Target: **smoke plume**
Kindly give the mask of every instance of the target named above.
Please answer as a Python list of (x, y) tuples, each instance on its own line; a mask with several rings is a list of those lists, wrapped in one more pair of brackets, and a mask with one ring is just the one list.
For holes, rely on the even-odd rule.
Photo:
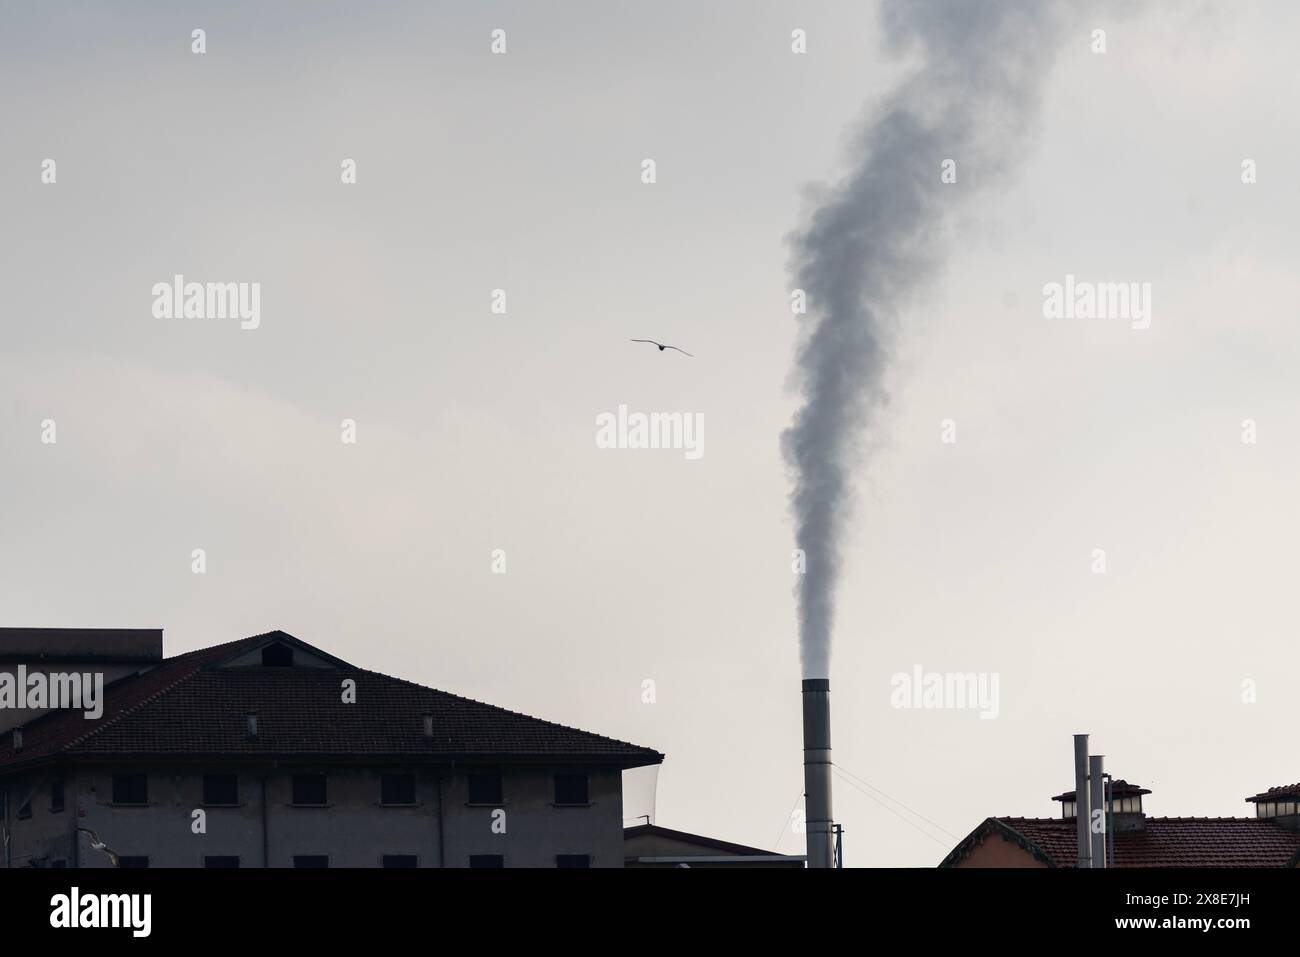
[[(836, 588), (841, 572), (842, 547), (852, 505), (852, 473), (866, 458), (868, 439), (888, 400), (885, 379), (896, 322), (909, 297), (923, 284), (933, 280), (942, 262), (942, 236), (955, 209), (976, 191), (1009, 172), (1027, 151), (1058, 32), (1058, 4), (1047, 0), (884, 0), (881, 16), (889, 48), (919, 55), (919, 67), (875, 109), (854, 142), (850, 171), (840, 183), (826, 191), (804, 227), (792, 239), (792, 271), (809, 305), (794, 374), (804, 402), (782, 437), (783, 451), (795, 474), (791, 498), (798, 547), (805, 552), (806, 568), (797, 587), (804, 677), (828, 677)], [(944, 160), (955, 161), (956, 183), (941, 182)]]

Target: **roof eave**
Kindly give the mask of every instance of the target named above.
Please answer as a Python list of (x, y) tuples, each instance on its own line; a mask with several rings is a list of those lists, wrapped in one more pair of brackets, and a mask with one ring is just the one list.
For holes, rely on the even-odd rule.
[(1020, 847), (1037, 860), (1051, 868), (1058, 868), (1062, 866), (1033, 840), (997, 818), (987, 818), (954, 848), (939, 864), (939, 868), (952, 868), (986, 837), (995, 833)]
[(30, 760), (0, 763), (0, 777), (50, 764), (166, 764), (199, 765), (218, 763), (275, 764), (338, 764), (351, 766), (408, 764), (450, 766), (455, 764), (568, 765), (605, 767), (625, 770), (661, 764), (665, 755), (656, 752), (648, 755), (608, 755), (562, 752), (538, 754), (498, 752), (370, 752), (359, 754), (290, 751), (244, 752), (100, 752), (70, 750), (35, 756)]

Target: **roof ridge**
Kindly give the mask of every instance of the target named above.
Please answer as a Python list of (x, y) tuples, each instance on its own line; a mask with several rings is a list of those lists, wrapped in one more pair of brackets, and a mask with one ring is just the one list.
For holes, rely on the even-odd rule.
[[(105, 721), (95, 723), (90, 730), (69, 740), (58, 751), (67, 751), (82, 744), (104, 730), (114, 726), (122, 720), (138, 711), (192, 678), (203, 670), (208, 665), (225, 660), (227, 656), (201, 660), (193, 668), (183, 672), (177, 679), (163, 686), (152, 694), (142, 699), (131, 706), (123, 709)], [(180, 663), (188, 658), (195, 657), (221, 649), (226, 649), (264, 637), (273, 633), (266, 633), (194, 650), (162, 661), (156, 668), (160, 668)], [(156, 669), (149, 669), (136, 675), (137, 679)]]
[(250, 642), (256, 639), (267, 638), (281, 632), (272, 631), (255, 635), (190, 650), (161, 660), (158, 666), (179, 662), (187, 658), (202, 655)]
[(564, 730), (578, 733), (605, 741), (653, 754), (662, 754), (653, 749), (572, 726), (565, 725), (539, 717), (443, 690), (420, 684), (410, 680), (363, 668), (358, 668), (363, 673), (370, 674), (427, 691), (431, 691), (464, 701)]
[(1073, 821), (1073, 818), (1043, 817), (1006, 816), (998, 816), (991, 819), (1006, 821), (1011, 820), (1022, 821), (1045, 822), (1058, 822)]
[[(1246, 816), (1159, 816), (1145, 815), (1145, 821), (1150, 822), (1230, 822), (1247, 823), (1251, 822), (1272, 823), (1271, 819)], [(1003, 815), (992, 819), (1003, 821), (1022, 821), (1040, 823), (1057, 823), (1064, 824), (1069, 823), (1073, 828), (1073, 818), (1008, 816)]]

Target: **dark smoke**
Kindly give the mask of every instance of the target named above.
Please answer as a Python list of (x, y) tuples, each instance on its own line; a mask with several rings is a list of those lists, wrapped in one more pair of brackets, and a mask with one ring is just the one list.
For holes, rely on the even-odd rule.
[[(865, 441), (888, 399), (884, 381), (896, 322), (910, 295), (934, 278), (942, 262), (941, 239), (954, 209), (977, 189), (1010, 171), (1027, 151), (1058, 32), (1058, 4), (1044, 0), (885, 0), (881, 11), (886, 38), (892, 51), (915, 50), (921, 66), (884, 100), (858, 137), (847, 177), (830, 190), (793, 241), (792, 266), (797, 286), (807, 292), (809, 311), (794, 374), (805, 402), (782, 437), (783, 453), (795, 472), (791, 499), (798, 546), (806, 552), (806, 569), (798, 588), (802, 664), (805, 677), (828, 677), (830, 645), (844, 536), (852, 507), (853, 472), (865, 459)], [(939, 178), (942, 161), (956, 161), (957, 183), (944, 185)]]

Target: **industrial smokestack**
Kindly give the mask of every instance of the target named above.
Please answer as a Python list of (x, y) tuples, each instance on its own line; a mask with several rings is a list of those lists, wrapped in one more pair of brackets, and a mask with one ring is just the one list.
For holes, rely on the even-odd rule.
[(805, 794), (805, 819), (807, 843), (807, 867), (812, 868), (832, 868), (834, 864), (834, 846), (831, 783), (831, 753), (829, 699), (829, 678), (803, 679), (802, 685)]
[(1039, 114), (1039, 100), (1068, 5), (1059, 0), (1030, 3), (953, 3), (948, 0), (883, 0), (882, 21), (886, 43), (894, 52), (915, 54), (916, 69), (880, 100), (866, 124), (856, 131), (848, 166), (840, 181), (816, 194), (816, 205), (791, 240), (792, 310), (804, 319), (792, 381), (804, 400), (780, 441), (795, 482), (790, 497), (802, 573), (797, 585), (804, 710), (806, 811), (809, 867), (832, 867), (828, 681), (835, 600), (856, 479), (865, 453), (884, 444), (867, 438), (868, 429), (881, 424), (889, 398), (886, 381), (897, 328), (918, 293), (934, 284), (944, 260), (944, 241), (960, 205), (985, 185), (1014, 170), (1027, 152)]
[[(1091, 838), (1091, 855), (1093, 868), (1106, 868), (1106, 854), (1104, 756), (1095, 755), (1090, 757), (1089, 790), (1089, 799)], [(1100, 831), (1091, 822), (1099, 822)]]
[(1074, 734), (1075, 776), (1075, 803), (1077, 834), (1077, 868), (1091, 868), (1091, 847), (1088, 820), (1089, 801), (1088, 796), (1088, 775), (1089, 769), (1088, 734)]

